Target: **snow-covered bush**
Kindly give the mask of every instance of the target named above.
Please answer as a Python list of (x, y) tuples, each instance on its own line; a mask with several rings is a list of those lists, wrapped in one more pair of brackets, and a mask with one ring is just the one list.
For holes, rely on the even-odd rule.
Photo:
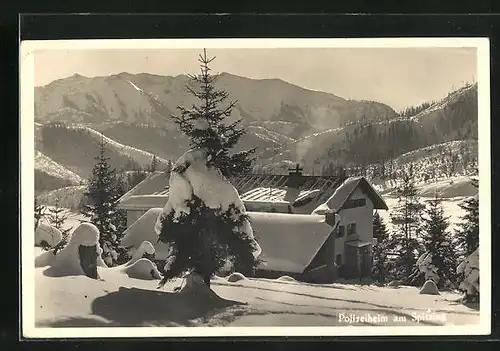
[(435, 284), (439, 283), (440, 278), (438, 273), (438, 269), (432, 262), (432, 253), (424, 253), (418, 258), (416, 265), (419, 272), (423, 274), (424, 280), (427, 281), (432, 280)]
[(52, 248), (59, 244), (63, 238), (61, 231), (53, 226), (39, 221), (37, 228), (35, 230), (35, 246), (39, 246), (47, 249)]
[(150, 257), (154, 256), (155, 250), (153, 245), (148, 241), (144, 241), (138, 249), (134, 253), (130, 261), (116, 268), (127, 275), (131, 278), (146, 280), (157, 279), (161, 279), (162, 277), (155, 263), (146, 257)]
[(419, 292), (421, 294), (434, 295), (438, 295), (439, 293), (439, 291), (436, 284), (433, 280), (427, 280), (423, 285)]
[(432, 280), (438, 287), (453, 288), (455, 279), (456, 256), (455, 249), (451, 240), (450, 235), (447, 229), (449, 224), (448, 218), (444, 216), (444, 211), (439, 198), (428, 201), (424, 214), (421, 239), (424, 252), (417, 261), (413, 272), (410, 281), (419, 285), (425, 281)]
[(141, 258), (133, 263), (122, 268), (122, 272), (126, 274), (131, 278), (139, 279), (144, 280), (161, 279), (162, 277), (157, 267), (153, 262), (146, 258)]
[(468, 256), (465, 260), (461, 262), (457, 268), (457, 273), (460, 279), (459, 290), (463, 291), (467, 300), (479, 300), (479, 247), (473, 253)]

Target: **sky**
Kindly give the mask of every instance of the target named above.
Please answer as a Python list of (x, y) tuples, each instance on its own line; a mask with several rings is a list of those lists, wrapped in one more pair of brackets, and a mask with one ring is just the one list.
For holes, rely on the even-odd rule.
[[(254, 79), (277, 78), (308, 89), (328, 92), (347, 99), (368, 100), (382, 102), (397, 110), (427, 101), (438, 100), (465, 83), (477, 80), (477, 57), (475, 48), (290, 48), (264, 49), (207, 49), (208, 56), (217, 56), (210, 66), (214, 73), (225, 72)], [(78, 74), (88, 77), (103, 76), (125, 72), (177, 76), (175, 75), (199, 72), (198, 56), (203, 49), (138, 49), (90, 50), (47, 50), (35, 52), (35, 86), (45, 85), (55, 80)]]

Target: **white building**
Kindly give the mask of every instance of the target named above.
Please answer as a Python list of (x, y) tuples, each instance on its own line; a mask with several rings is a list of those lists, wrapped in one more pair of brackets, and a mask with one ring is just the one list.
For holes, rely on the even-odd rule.
[[(266, 263), (259, 268), (257, 275), (264, 277), (275, 277), (287, 274), (303, 280), (322, 282), (332, 281), (339, 276), (350, 278), (370, 275), (372, 260), (373, 227), (372, 223), (374, 210), (388, 210), (387, 205), (383, 199), (364, 177), (353, 177), (345, 179), (337, 177), (303, 176), (298, 168), (288, 175), (265, 175), (251, 174), (229, 180), (240, 193), (250, 217), (255, 234), (262, 249), (262, 257)], [(168, 176), (163, 173), (156, 173), (151, 175), (121, 198), (119, 207), (127, 211), (128, 226), (122, 244), (137, 249), (144, 240), (156, 243), (156, 259), (161, 261), (166, 258), (167, 248), (165, 244), (158, 243), (154, 228), (157, 217), (168, 199)], [(336, 213), (336, 224), (326, 218), (332, 213)]]

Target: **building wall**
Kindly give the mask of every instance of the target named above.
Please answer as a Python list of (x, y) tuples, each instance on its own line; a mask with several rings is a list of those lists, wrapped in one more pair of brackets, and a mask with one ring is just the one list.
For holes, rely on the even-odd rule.
[[(339, 226), (342, 225), (345, 227), (345, 235), (340, 238), (336, 238), (335, 243), (335, 257), (340, 254), (342, 255), (342, 264), (345, 264), (345, 242), (353, 240), (372, 241), (373, 237), (373, 203), (365, 193), (358, 187), (352, 195), (350, 199), (357, 199), (366, 198), (366, 205), (363, 207), (359, 207), (341, 210), (339, 213), (340, 221)], [(356, 223), (356, 234), (352, 235), (347, 235), (347, 227), (349, 223)]]
[(131, 225), (138, 219), (147, 211), (144, 210), (127, 210), (127, 227), (129, 227)]

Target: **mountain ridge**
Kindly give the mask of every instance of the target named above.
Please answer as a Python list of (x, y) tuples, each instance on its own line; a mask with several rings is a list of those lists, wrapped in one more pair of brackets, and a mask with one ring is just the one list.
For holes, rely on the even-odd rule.
[[(87, 78), (79, 75), (57, 80), (42, 87), (35, 88), (35, 118), (37, 122), (44, 123), (52, 121), (66, 121), (92, 123), (117, 120), (133, 122), (149, 122), (161, 126), (168, 123), (169, 116), (177, 111), (177, 105), (190, 105), (196, 101), (186, 93), (185, 85), (190, 83), (187, 75), (167, 76), (121, 73), (116, 75)], [(347, 100), (329, 93), (310, 90), (280, 79), (257, 80), (227, 73), (218, 77), (215, 85), (229, 92), (231, 99), (239, 101), (234, 111), (234, 119), (243, 118), (245, 122), (269, 120), (286, 120), (304, 124), (304, 129), (322, 129), (334, 126), (358, 116), (366, 110), (374, 109), (381, 114), (392, 117), (396, 115), (395, 111), (387, 105), (374, 102)], [(133, 88), (127, 81), (133, 83), (143, 91), (157, 96), (161, 106), (153, 106), (149, 97)]]
[[(386, 104), (361, 100), (348, 100), (333, 94), (311, 90), (277, 79), (255, 79), (222, 73), (216, 86), (227, 91), (232, 99), (239, 101), (233, 110), (232, 121), (241, 118), (247, 131), (235, 151), (258, 146), (258, 165), (269, 165), (269, 172), (285, 172), (289, 164), (299, 162), (308, 170), (328, 161), (373, 163), (375, 157), (394, 157), (412, 150), (453, 140), (477, 138), (477, 84), (458, 89), (414, 116), (402, 117)], [(189, 83), (188, 75), (164, 76), (146, 73), (136, 74), (124, 72), (114, 75), (88, 78), (78, 74), (52, 82), (35, 90), (35, 147), (56, 162), (84, 178), (88, 177), (96, 150), (97, 134), (112, 140), (111, 145), (119, 144), (139, 151), (131, 154), (118, 147), (112, 147), (111, 158), (113, 166), (127, 170), (146, 167), (154, 154), (162, 165), (180, 156), (189, 146), (187, 138), (180, 133), (170, 117), (177, 112), (177, 106), (196, 102), (186, 93), (185, 84)], [(78, 126), (85, 129), (88, 136), (77, 135), (73, 129)], [(356, 138), (347, 145), (345, 137), (359, 131)], [(371, 154), (360, 160), (359, 150), (369, 150)]]

